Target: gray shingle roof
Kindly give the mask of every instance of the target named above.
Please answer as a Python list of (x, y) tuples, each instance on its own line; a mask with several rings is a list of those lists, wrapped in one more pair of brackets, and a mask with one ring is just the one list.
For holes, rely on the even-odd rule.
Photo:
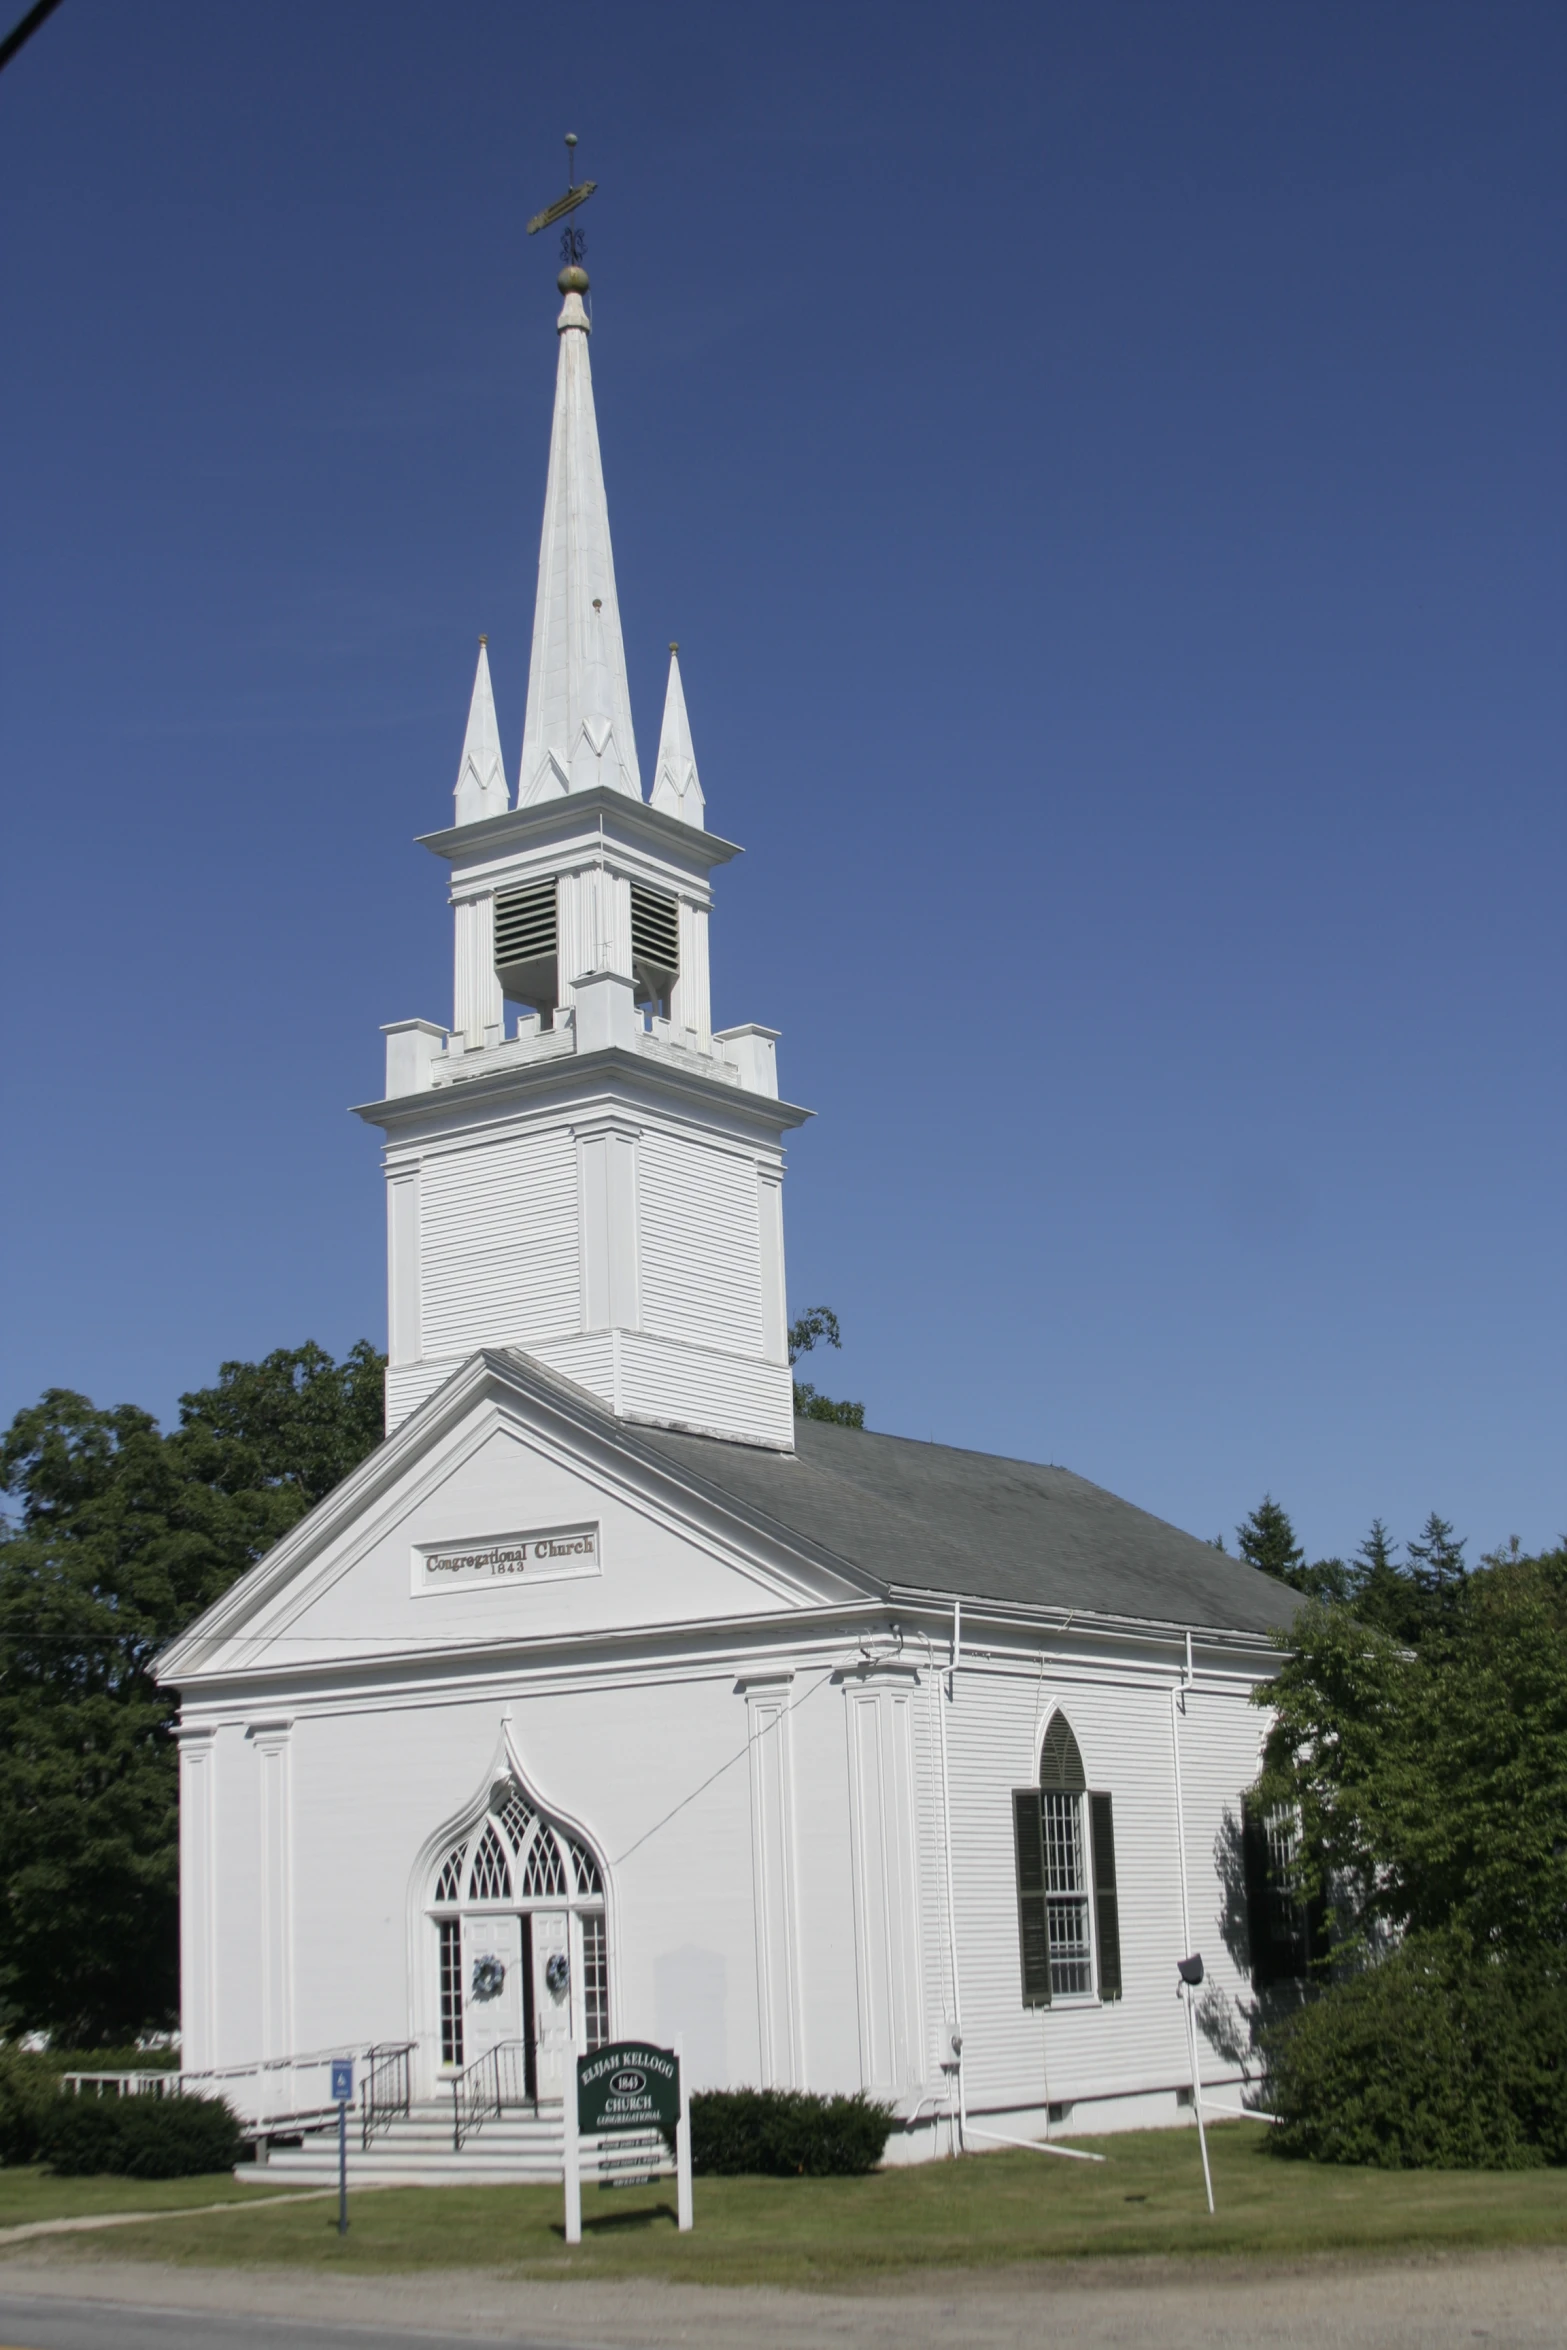
[(741, 1504), (888, 1587), (1106, 1614), (1184, 1626), (1260, 1633), (1288, 1624), (1299, 1601), (1292, 1590), (1065, 1469), (808, 1421), (798, 1421), (794, 1457), (698, 1436), (638, 1427), (637, 1441)]

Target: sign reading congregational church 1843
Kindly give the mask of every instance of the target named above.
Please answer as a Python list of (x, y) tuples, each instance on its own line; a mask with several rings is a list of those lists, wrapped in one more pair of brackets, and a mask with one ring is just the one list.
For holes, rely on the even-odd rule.
[(581, 1525), (528, 1532), (465, 1543), (422, 1545), (415, 1552), (415, 1589), (422, 1593), (468, 1589), (520, 1581), (533, 1582), (600, 1572), (600, 1542), (598, 1525)]
[(578, 2062), (578, 2127), (583, 2134), (657, 2128), (673, 2132), (680, 2118), (679, 2062), (675, 2052), (631, 2041), (606, 2046)]

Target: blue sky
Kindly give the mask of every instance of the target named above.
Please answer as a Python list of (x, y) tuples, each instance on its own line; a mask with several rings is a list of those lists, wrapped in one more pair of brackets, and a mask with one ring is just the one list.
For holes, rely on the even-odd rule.
[(518, 754), (554, 360), (554, 252), (522, 224), (562, 183), (562, 131), (580, 133), (594, 299), (593, 363), (642, 762), (651, 768), (667, 639), (678, 636), (711, 823), (748, 849), (719, 879), (715, 1013), (779, 1026), (784, 1090), (820, 1113), (794, 1144), (786, 1205), (792, 1301), (835, 1305), (848, 1342), (821, 1382), (865, 1399), (873, 1426), (1065, 1463), (1206, 1536), (1273, 1490), (1314, 1554), (1352, 1549), (1376, 1511), (1404, 1538), (1436, 1507), (1480, 1548), (1564, 1531), (1564, 303), (1567, 17), (1557, 4), (746, 6), (315, 0), (214, 9), (204, 0), (69, 0), (0, 80), (5, 487), (0, 519), (6, 1262), (0, 1413), (58, 1382), (163, 1413), (227, 1357), (385, 1333), (377, 1139), (344, 1111), (378, 1092), (382, 1020), (450, 1013), (443, 872), (411, 839), (447, 820), (478, 631), (488, 630), (508, 765)]

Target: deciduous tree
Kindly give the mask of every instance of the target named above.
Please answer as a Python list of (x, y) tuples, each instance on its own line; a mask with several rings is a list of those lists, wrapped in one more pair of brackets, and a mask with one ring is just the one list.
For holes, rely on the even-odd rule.
[(151, 1677), (156, 1652), (218, 1596), (380, 1439), (382, 1359), (361, 1343), (340, 1364), (313, 1345), (222, 1367), (216, 1386), (182, 1397), (180, 1428), (164, 1435), (149, 1414), (128, 1405), (102, 1410), (74, 1392), (54, 1389), (16, 1417), (0, 1445), (0, 1482), (16, 1507), (0, 1538), (0, 2028), (44, 2028), (83, 2046), (172, 2021), (177, 2005), (177, 1802), (172, 1703)]
[(1410, 1931), (1456, 1932), (1478, 1949), (1509, 1953), (1567, 1948), (1567, 1547), (1533, 1558), (1504, 1559), (1442, 1589), (1444, 1614), (1416, 1650), (1342, 1606), (1307, 1602), (1287, 1636), (1290, 1651), (1276, 1680), (1256, 1694), (1274, 1710), (1262, 1785), (1263, 1800), (1293, 1805), (1301, 1818), (1304, 1867), (1312, 1889), (1328, 1892), (1338, 1919), (1340, 1944), (1365, 1949)]
[[(834, 1400), (822, 1394), (813, 1384), (796, 1380), (793, 1386), (793, 1408), (797, 1417), (864, 1429), (864, 1403)], [(832, 1309), (821, 1306), (807, 1309), (789, 1326), (789, 1361), (792, 1367), (802, 1354), (812, 1351), (821, 1342), (836, 1348), (842, 1346), (838, 1318)]]

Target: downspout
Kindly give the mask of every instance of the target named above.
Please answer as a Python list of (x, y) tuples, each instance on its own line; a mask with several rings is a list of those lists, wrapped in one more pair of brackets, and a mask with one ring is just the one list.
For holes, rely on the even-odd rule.
[[(1183, 1958), (1192, 1955), (1183, 1794), (1180, 1754), (1179, 1722), (1186, 1690), (1192, 1685), (1193, 1671), (1191, 1631), (1187, 1629), (1181, 1681), (1171, 1689), (1171, 1728), (1183, 1929)], [(1184, 2007), (1191, 2066), (1193, 2107), (1200, 2143), (1208, 2207), (1211, 2216), (1214, 2206), (1204, 2127), (1202, 2090), (1191, 1986), (1183, 1980), (1179, 1990)]]
[(943, 1807), (945, 1881), (949, 1955), (953, 2008), (953, 2053), (956, 2058), (956, 2082), (958, 2098), (958, 2144), (961, 2152), (966, 2128), (966, 2112), (963, 2079), (961, 2032), (962, 2013), (955, 1920), (955, 1904), (952, 1859), (952, 1831), (946, 1707), (955, 1700), (955, 1679), (961, 1644), (961, 1602), (954, 1600), (950, 1663), (947, 1690), (944, 1697), (938, 1684), (937, 1692)]
[(1170, 1697), (1172, 1751), (1183, 1934), (1183, 1956), (1191, 1952), (1191, 1935), (1188, 1878), (1179, 1731), (1179, 1723), (1185, 1691), (1192, 1678), (1191, 1636), (1189, 1630), (1185, 1637), (1185, 1659), (1181, 1679), (1171, 1690)]

